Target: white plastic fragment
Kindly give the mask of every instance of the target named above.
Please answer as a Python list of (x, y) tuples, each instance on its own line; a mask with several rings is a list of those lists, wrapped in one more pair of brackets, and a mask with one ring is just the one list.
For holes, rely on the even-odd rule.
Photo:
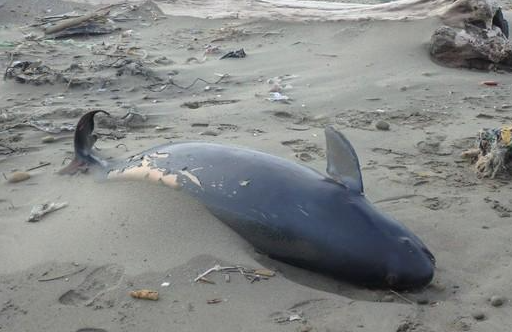
[(43, 216), (47, 214), (58, 210), (63, 208), (67, 206), (69, 204), (66, 202), (57, 203), (55, 202), (50, 202), (48, 203), (35, 205), (32, 209), (29, 217), (27, 221), (30, 222), (36, 222), (40, 220)]

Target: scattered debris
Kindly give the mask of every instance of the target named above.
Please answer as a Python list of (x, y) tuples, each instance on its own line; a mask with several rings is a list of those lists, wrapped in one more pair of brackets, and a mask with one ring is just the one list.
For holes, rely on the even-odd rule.
[(57, 203), (55, 202), (50, 202), (45, 204), (35, 205), (32, 209), (30, 215), (27, 221), (30, 222), (35, 222), (40, 221), (43, 216), (50, 213), (66, 207), (69, 204), (66, 202)]
[(218, 298), (215, 299), (207, 300), (207, 304), (217, 304), (223, 302), (223, 300)]
[(484, 129), (480, 130), (477, 136), (476, 143), (477, 148), (467, 150), (462, 153), (461, 157), (472, 159), (475, 163), (477, 175), (482, 178), (487, 177), (494, 178), (499, 174), (507, 170), (509, 165), (512, 160), (512, 126), (505, 126), (505, 127), (490, 129)]
[(44, 143), (52, 143), (56, 141), (56, 138), (57, 137), (49, 135), (51, 136), (46, 136), (41, 139), (41, 142)]
[(40, 162), (40, 164), (36, 166), (26, 169), (26, 173), (27, 172), (37, 169), (51, 165), (51, 163), (49, 162)]
[(12, 173), (7, 177), (7, 181), (10, 183), (16, 183), (21, 182), (27, 180), (31, 177), (29, 173), (27, 172), (17, 171)]
[(217, 54), (221, 52), (221, 51), (219, 46), (216, 46), (209, 44), (204, 47), (204, 55)]
[(266, 99), (273, 102), (277, 102), (288, 103), (291, 99), (291, 98), (278, 92), (272, 92), (271, 94), (270, 92), (270, 97)]
[(246, 54), (243, 48), (235, 51), (231, 51), (222, 56), (220, 59), (233, 58), (245, 58), (246, 56)]
[(204, 277), (202, 277), (198, 279), (199, 282), (211, 284), (216, 284), (216, 283)]
[(288, 324), (291, 322), (297, 322), (297, 321), (301, 322), (305, 321), (304, 317), (302, 312), (294, 310), (289, 310), (291, 311), (277, 312), (271, 315), (273, 319), (274, 323), (281, 324)]
[(156, 291), (148, 290), (144, 289), (142, 290), (132, 291), (129, 293), (132, 298), (140, 299), (151, 300), (155, 301), (159, 299), (159, 293)]
[(193, 109), (197, 109), (201, 107), (206, 106), (220, 105), (236, 103), (240, 101), (235, 99), (231, 100), (210, 99), (202, 101), (196, 101), (186, 102), (181, 105), (181, 107)]
[(302, 317), (301, 316), (297, 314), (294, 314), (290, 316), (288, 320), (291, 322), (295, 321), (302, 320)]
[[(239, 181), (239, 185), (243, 187), (244, 187), (249, 185), (251, 181), (249, 180), (241, 180), (243, 181)], [(259, 271), (261, 270), (256, 270)]]
[[(213, 267), (198, 275), (194, 280), (196, 282), (200, 281), (204, 281), (205, 277), (213, 272), (223, 272), (224, 274), (233, 273), (239, 273), (252, 283), (259, 280), (263, 279), (267, 279), (275, 276), (275, 272), (270, 270), (264, 269), (252, 269), (241, 266), (226, 266), (224, 267), (217, 264)], [(207, 279), (209, 283), (213, 283)]]
[(13, 78), (19, 83), (29, 84), (40, 85), (47, 83), (53, 84), (55, 82), (63, 80), (62, 73), (47, 66), (43, 65), (41, 61), (15, 61), (9, 66), (8, 66), (5, 72), (5, 78)]
[(53, 38), (57, 39), (62, 38), (67, 38), (81, 36), (87, 36), (96, 35), (109, 34), (119, 29), (107, 21), (102, 22), (96, 21), (91, 21), (83, 23), (78, 26), (71, 27), (47, 36)]

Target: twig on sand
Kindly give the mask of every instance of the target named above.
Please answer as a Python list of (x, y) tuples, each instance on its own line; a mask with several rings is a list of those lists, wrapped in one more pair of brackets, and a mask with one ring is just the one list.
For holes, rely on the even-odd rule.
[(9, 153), (13, 153), (16, 152), (16, 149), (13, 148), (9, 146), (4, 144), (0, 144), (0, 147), (4, 148), (10, 151), (9, 152)]
[(194, 86), (196, 83), (200, 81), (210, 85), (218, 84), (219, 83), (224, 79), (230, 76), (228, 75), (230, 74), (223, 74), (221, 75), (220, 75), (219, 79), (214, 82), (210, 82), (204, 79), (200, 78), (196, 78), (192, 83), (187, 86), (182, 86), (176, 83), (172, 80), (171, 80), (166, 84), (161, 85), (161, 86), (162, 87), (157, 90), (156, 90), (149, 88), (150, 91), (155, 92), (160, 92), (164, 90), (169, 86), (167, 85), (172, 85), (184, 90), (187, 90)]
[(26, 170), (26, 172), (32, 171), (37, 169), (51, 165), (50, 161), (45, 163), (41, 163), (40, 165), (32, 167)]
[(209, 274), (216, 271), (224, 271), (230, 269), (236, 269), (236, 267), (223, 267), (218, 264), (213, 267), (200, 274), (199, 276), (194, 279), (194, 282), (198, 282), (201, 279), (205, 277)]
[(98, 9), (93, 12), (76, 17), (65, 19), (60, 21), (56, 25), (49, 27), (44, 30), (46, 35), (55, 33), (79, 25), (92, 19), (95, 19), (99, 17), (103, 17), (107, 16), (110, 12), (109, 10), (113, 7), (120, 4), (112, 4)]
[(39, 282), (43, 282), (56, 280), (71, 276), (79, 273), (87, 269), (87, 267), (83, 267), (79, 269), (62, 275), (53, 277), (45, 278), (38, 279)]
[(229, 266), (223, 267), (217, 264), (213, 267), (207, 270), (199, 275), (194, 280), (195, 282), (202, 281), (211, 282), (207, 279), (204, 278), (212, 272), (237, 272), (239, 273), (252, 283), (259, 280), (264, 279), (275, 276), (275, 272), (270, 270), (262, 269), (252, 269), (237, 265), (238, 266)]
[(399, 298), (406, 302), (410, 304), (414, 304), (415, 303), (404, 296), (395, 291), (391, 290), (390, 291), (390, 292)]

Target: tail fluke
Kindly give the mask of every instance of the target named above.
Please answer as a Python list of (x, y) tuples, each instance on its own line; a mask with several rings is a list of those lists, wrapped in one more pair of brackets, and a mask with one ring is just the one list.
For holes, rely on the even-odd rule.
[(80, 118), (75, 131), (74, 140), (74, 144), (75, 156), (71, 163), (59, 171), (59, 174), (74, 174), (80, 171), (85, 171), (91, 165), (97, 165), (106, 166), (106, 162), (100, 159), (93, 154), (92, 149), (98, 137), (93, 133), (94, 129), (94, 116), (98, 113), (103, 113), (109, 116), (111, 115), (107, 112), (102, 110), (96, 110), (87, 113)]

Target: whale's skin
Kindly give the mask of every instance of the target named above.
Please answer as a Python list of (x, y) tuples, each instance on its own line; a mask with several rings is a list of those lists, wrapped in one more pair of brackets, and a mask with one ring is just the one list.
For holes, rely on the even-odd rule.
[(363, 286), (398, 289), (422, 288), (430, 283), (434, 275), (435, 263), (434, 257), (421, 240), (402, 224), (377, 210), (367, 199), (361, 190), (352, 188), (303, 165), (269, 154), (233, 146), (202, 142), (185, 142), (167, 144), (150, 149), (108, 168), (108, 179), (147, 179), (163, 183), (187, 193), (205, 205), (211, 213), (234, 230), (261, 252), (271, 257), (297, 266), (327, 274), (339, 279)]

